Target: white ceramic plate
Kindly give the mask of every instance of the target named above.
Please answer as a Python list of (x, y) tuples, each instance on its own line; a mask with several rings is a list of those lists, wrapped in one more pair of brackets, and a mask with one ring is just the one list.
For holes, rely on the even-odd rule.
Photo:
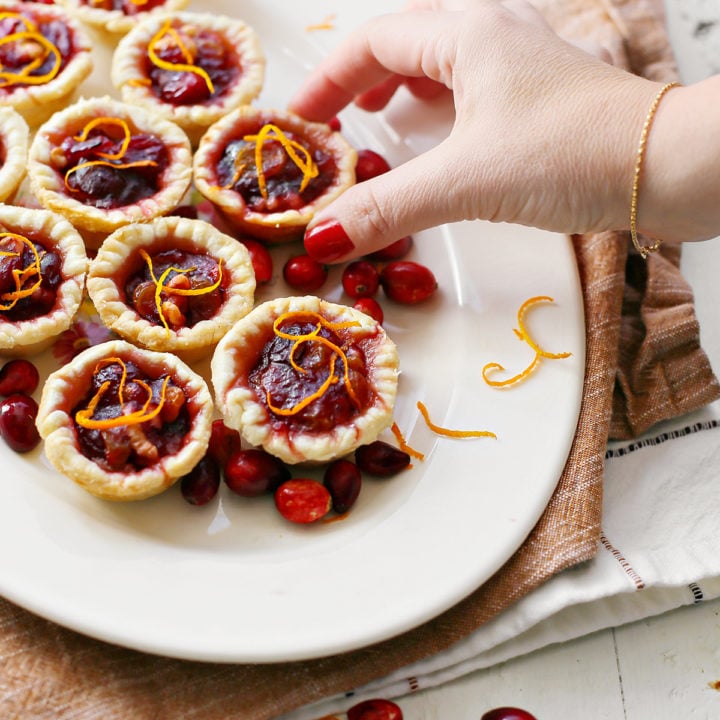
[[(200, 509), (185, 504), (177, 487), (156, 498), (136, 504), (113, 504), (95, 499), (50, 468), (41, 450), (22, 456), (0, 446), (0, 548), (0, 593), (22, 606), (83, 633), (134, 648), (179, 657), (213, 661), (272, 662), (316, 657), (364, 646), (417, 626), (453, 605), (492, 575), (522, 542), (544, 509), (564, 466), (578, 417), (584, 366), (584, 329), (581, 294), (569, 239), (525, 228), (481, 223), (465, 223), (418, 233), (412, 257), (430, 266), (439, 280), (440, 293), (424, 306), (402, 307), (385, 302), (386, 328), (399, 346), (402, 370), (396, 420), (411, 445), (426, 454), (425, 461), (391, 480), (366, 480), (358, 504), (344, 521), (306, 527), (289, 524), (277, 514), (270, 498), (243, 500), (222, 488), (218, 500)], [(320, 18), (278, 3), (246, 3), (243, 17), (259, 31), (268, 55), (267, 89), (261, 102), (267, 106), (284, 106), (296, 84), (317, 58), (317, 41), (302, 29)], [(350, 110), (342, 115), (344, 133), (356, 146), (378, 149), (395, 165), (443, 135), (447, 118), (405, 109), (402, 101), (378, 118)], [(508, 390), (493, 390), (482, 382), (481, 367), (494, 360), (517, 372), (532, 360), (532, 350), (513, 335), (517, 309), (526, 298), (550, 294), (556, 301), (531, 310), (526, 320), (535, 338), (548, 352), (572, 351), (569, 359), (544, 362), (527, 382)], [(498, 439), (453, 440), (437, 436), (427, 428), (415, 407), (422, 399), (436, 424), (455, 429), (491, 429)], [(85, 94), (107, 92), (106, 59), (98, 48), (99, 66)], [(232, 14), (231, 0), (206, 0), (202, 9)], [(278, 279), (260, 293), (258, 300), (290, 292)], [(343, 301), (335, 268), (325, 295)], [(52, 358), (43, 359), (42, 370), (52, 369)]]

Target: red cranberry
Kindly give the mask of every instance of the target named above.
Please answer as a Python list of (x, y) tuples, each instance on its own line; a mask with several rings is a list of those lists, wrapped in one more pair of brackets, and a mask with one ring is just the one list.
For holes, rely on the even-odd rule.
[(327, 123), (331, 130), (335, 132), (339, 132), (342, 126), (340, 120), (337, 116), (333, 116), (333, 117), (329, 119)]
[(403, 714), (399, 706), (393, 702), (385, 699), (371, 699), (359, 703), (348, 709), (347, 714), (348, 720), (403, 720)]
[(350, 263), (344, 268), (342, 275), (342, 283), (344, 291), (353, 299), (372, 296), (377, 292), (380, 280), (380, 276), (378, 271), (374, 264), (366, 260), (358, 260)]
[(231, 454), (226, 463), (224, 470), (225, 482), (232, 491), (239, 495), (246, 497), (253, 497), (274, 491), (284, 482), (290, 479), (291, 474), (285, 463), (261, 449), (245, 449)]
[(273, 270), (273, 262), (272, 257), (267, 247), (258, 241), (247, 238), (241, 241), (248, 251), (250, 256), (254, 271), (256, 282), (258, 284), (269, 282), (272, 278)]
[(285, 481), (277, 490), (274, 495), (275, 504), (282, 517), (294, 523), (306, 524), (314, 522), (325, 516), (331, 508), (332, 502), (330, 493), (324, 485), (313, 479), (302, 478)]
[(0, 395), (7, 396), (16, 393), (20, 393), (30, 395), (37, 389), (39, 382), (39, 374), (37, 369), (30, 361), (23, 359), (14, 359), (5, 364), (0, 371)]
[(362, 182), (380, 175), (391, 170), (389, 163), (379, 154), (369, 149), (358, 150), (358, 156), (355, 170), (357, 182)]
[(381, 271), (380, 282), (386, 295), (392, 300), (404, 304), (415, 304), (426, 300), (433, 295), (437, 288), (437, 281), (432, 272), (425, 266), (418, 262), (399, 260), (388, 263)]
[(332, 500), (332, 506), (334, 511), (341, 514), (349, 511), (357, 499), (361, 490), (362, 480), (360, 470), (352, 461), (340, 459), (328, 464), (324, 474), (323, 483), (330, 493)]
[(327, 267), (313, 259), (308, 255), (297, 255), (288, 259), (283, 269), (283, 275), (286, 283), (296, 290), (303, 292), (312, 292), (319, 289), (325, 283), (328, 273)]
[(182, 494), (185, 500), (192, 505), (201, 506), (206, 504), (216, 496), (220, 483), (220, 472), (218, 464), (207, 454), (195, 467), (191, 472), (181, 478), (180, 486)]
[(406, 255), (414, 245), (413, 237), (408, 235), (400, 239), (381, 249), (369, 254), (367, 257), (374, 261), (387, 261), (400, 259)]
[(354, 308), (364, 313), (372, 318), (381, 325), (384, 320), (384, 314), (381, 306), (374, 298), (368, 297), (364, 297), (358, 299), (353, 305)]
[(409, 454), (381, 440), (378, 440), (358, 448), (355, 452), (355, 461), (360, 470), (369, 474), (381, 477), (388, 477), (394, 475), (408, 467), (410, 460)]
[(241, 448), (241, 441), (239, 433), (235, 430), (228, 428), (221, 418), (212, 422), (211, 431), (211, 435), (208, 448), (208, 453), (219, 467), (223, 467), (232, 453), (239, 451)]
[(14, 393), (0, 403), (0, 434), (8, 445), (18, 453), (25, 453), (35, 448), (40, 443), (40, 437), (35, 424), (38, 408), (36, 401), (26, 394)]
[(536, 720), (535, 716), (523, 709), (511, 707), (500, 707), (490, 710), (482, 715), (481, 720)]

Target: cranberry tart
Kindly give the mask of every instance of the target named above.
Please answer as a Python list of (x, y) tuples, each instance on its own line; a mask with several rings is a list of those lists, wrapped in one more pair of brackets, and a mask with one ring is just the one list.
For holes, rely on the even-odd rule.
[(176, 123), (187, 132), (195, 145), (209, 126), (235, 108), (252, 102), (261, 92), (264, 80), (265, 60), (258, 37), (253, 29), (241, 21), (220, 15), (193, 13), (177, 13), (147, 18), (130, 31), (119, 43), (113, 55), (111, 78), (125, 102), (140, 105)]
[(54, 338), (70, 326), (82, 300), (88, 262), (82, 238), (68, 221), (48, 210), (0, 205), (0, 355), (28, 355), (41, 351), (50, 345)]
[(374, 441), (382, 430), (391, 425), (397, 386), (399, 364), (396, 346), (387, 336), (381, 325), (366, 315), (349, 307), (331, 303), (313, 296), (275, 299), (261, 304), (244, 318), (220, 341), (211, 363), (212, 379), (217, 404), (226, 424), (239, 431), (248, 443), (259, 446), (288, 463), (325, 462), (348, 453), (360, 446)]
[(29, 128), (22, 116), (9, 106), (0, 107), (0, 203), (12, 199), (25, 174), (29, 145)]
[(28, 170), (31, 190), (41, 204), (64, 215), (81, 231), (88, 245), (96, 247), (111, 232), (132, 222), (146, 222), (172, 211), (181, 201), (190, 185), (192, 172), (191, 147), (186, 134), (174, 123), (153, 116), (144, 109), (104, 97), (83, 100), (56, 114), (39, 128), (30, 146)]
[(0, 105), (13, 107), (25, 118), (29, 125), (36, 126), (48, 118), (51, 114), (67, 105), (79, 86), (92, 70), (91, 46), (87, 37), (62, 8), (38, 3), (20, 3), (0, 2)]
[(87, 284), (91, 299), (106, 326), (131, 342), (153, 350), (174, 352), (187, 360), (194, 360), (211, 352), (219, 340), (237, 321), (251, 310), (254, 302), (255, 280), (251, 259), (245, 246), (204, 221), (171, 216), (156, 219), (150, 223), (128, 225), (112, 233), (104, 242), (90, 265)]
[(158, 353), (138, 348), (124, 341), (116, 340), (92, 347), (79, 354), (71, 362), (50, 375), (44, 386), (37, 416), (37, 427), (45, 443), (45, 453), (54, 467), (91, 493), (101, 498), (120, 501), (140, 500), (160, 493), (193, 469), (207, 451), (211, 429), (213, 408), (211, 396), (205, 381), (186, 364), (170, 353)]
[(243, 106), (230, 113), (212, 125), (201, 139), (194, 160), (194, 179), (196, 187), (222, 214), (226, 219), (242, 231), (268, 241), (280, 242), (299, 238), (315, 213), (328, 204), (354, 183), (357, 153), (340, 135), (325, 124), (309, 122), (291, 113)]

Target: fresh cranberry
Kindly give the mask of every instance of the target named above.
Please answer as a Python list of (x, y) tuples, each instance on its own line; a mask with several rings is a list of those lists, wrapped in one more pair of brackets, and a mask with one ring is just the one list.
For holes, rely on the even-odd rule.
[(500, 707), (490, 710), (482, 715), (481, 720), (536, 720), (535, 716), (523, 709), (511, 707)]
[(348, 709), (347, 714), (348, 720), (403, 720), (403, 714), (399, 706), (393, 702), (385, 699), (371, 699), (359, 703)]
[(362, 182), (388, 172), (391, 168), (388, 162), (379, 154), (369, 149), (358, 150), (357, 164), (355, 170), (357, 182)]
[(357, 499), (361, 489), (362, 481), (361, 472), (353, 462), (345, 459), (338, 459), (327, 466), (323, 479), (323, 483), (330, 493), (332, 500), (332, 506), (334, 511), (341, 514), (349, 511)]
[(286, 283), (296, 290), (303, 292), (312, 292), (319, 289), (325, 283), (328, 273), (327, 267), (312, 258), (308, 255), (303, 254), (289, 258), (285, 264), (283, 270), (283, 275)]
[(289, 480), (291, 474), (285, 463), (261, 449), (247, 449), (235, 452), (230, 455), (224, 467), (225, 482), (232, 491), (239, 495), (246, 497), (253, 497), (275, 491), (284, 482)]
[(359, 310), (372, 318), (381, 325), (384, 320), (384, 314), (381, 306), (374, 298), (368, 297), (359, 298), (353, 305), (353, 308)]
[(241, 441), (239, 433), (237, 431), (227, 427), (222, 419), (218, 419), (212, 422), (211, 431), (211, 435), (208, 448), (208, 453), (218, 465), (220, 467), (224, 467), (230, 455), (241, 449)]
[(412, 236), (408, 235), (400, 239), (381, 249), (369, 254), (367, 257), (374, 261), (387, 261), (400, 259), (406, 255), (414, 245), (414, 241)]
[(35, 448), (40, 443), (40, 437), (35, 424), (38, 408), (36, 401), (28, 395), (16, 393), (8, 397), (0, 403), (0, 434), (8, 445), (18, 453), (25, 453)]
[(15, 393), (20, 393), (30, 395), (37, 389), (39, 382), (39, 374), (37, 368), (29, 361), (25, 359), (14, 359), (5, 364), (0, 371), (0, 395), (5, 396), (11, 395)]
[(376, 441), (360, 447), (355, 452), (355, 461), (360, 470), (369, 474), (381, 477), (388, 477), (394, 475), (408, 467), (410, 460), (409, 454), (381, 440)]
[(333, 117), (329, 119), (327, 123), (331, 130), (335, 132), (340, 132), (342, 127), (341, 121), (337, 116), (333, 116)]
[(216, 496), (220, 483), (220, 473), (218, 465), (212, 457), (205, 455), (191, 472), (181, 478), (180, 486), (182, 494), (185, 500), (192, 505), (201, 506), (206, 504)]
[(314, 522), (325, 516), (332, 507), (332, 499), (329, 491), (323, 484), (313, 479), (300, 478), (286, 481), (275, 491), (274, 498), (277, 509), (284, 518), (294, 523), (305, 524)]
[(380, 283), (385, 293), (390, 299), (403, 304), (416, 304), (426, 300), (432, 296), (436, 290), (438, 285), (435, 276), (426, 266), (412, 261), (398, 260), (389, 263), (383, 267), (380, 276)]
[(344, 268), (341, 279), (344, 291), (352, 298), (357, 299), (363, 297), (369, 297), (373, 295), (377, 292), (379, 286), (380, 278), (379, 272), (374, 264), (366, 260), (358, 260), (350, 263)]
[(256, 283), (260, 284), (268, 282), (272, 279), (273, 267), (273, 262), (272, 257), (267, 247), (258, 241), (247, 238), (243, 238), (241, 242), (247, 249), (250, 256), (254, 271)]

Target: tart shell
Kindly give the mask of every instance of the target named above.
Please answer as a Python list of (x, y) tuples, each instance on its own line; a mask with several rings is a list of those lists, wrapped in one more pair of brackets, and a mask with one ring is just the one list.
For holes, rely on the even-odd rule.
[(10, 106), (0, 107), (0, 202), (11, 200), (25, 175), (29, 146), (29, 128), (23, 117)]
[[(166, 489), (182, 476), (190, 472), (205, 454), (210, 436), (213, 408), (212, 399), (205, 381), (187, 365), (170, 353), (157, 353), (137, 348), (129, 343), (120, 340), (103, 343), (83, 351), (70, 363), (51, 374), (44, 385), (36, 423), (40, 434), (45, 442), (45, 453), (54, 467), (93, 495), (104, 499), (118, 501), (140, 500), (158, 494)], [(87, 392), (95, 367), (100, 360), (109, 357), (117, 357), (135, 362), (142, 370), (157, 377), (170, 373), (175, 383), (184, 390), (192, 424), (182, 447), (178, 453), (164, 456), (154, 464), (134, 473), (107, 471), (82, 453), (79, 447), (72, 410)]]

